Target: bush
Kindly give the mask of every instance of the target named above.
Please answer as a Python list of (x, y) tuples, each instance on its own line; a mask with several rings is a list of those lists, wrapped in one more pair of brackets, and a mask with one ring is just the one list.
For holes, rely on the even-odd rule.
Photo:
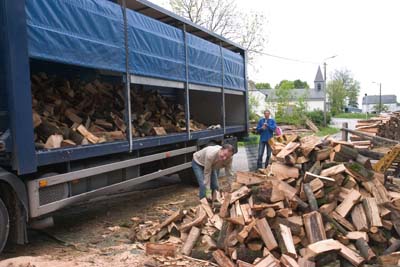
[[(323, 126), (324, 122), (324, 112), (321, 110), (314, 110), (316, 111), (311, 111), (306, 113), (306, 115), (312, 122), (318, 126)], [(329, 125), (331, 120), (331, 115), (328, 111), (326, 115), (327, 124)]]

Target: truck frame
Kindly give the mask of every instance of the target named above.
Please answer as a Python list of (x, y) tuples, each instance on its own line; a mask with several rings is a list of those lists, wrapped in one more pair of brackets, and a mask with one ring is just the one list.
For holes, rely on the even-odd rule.
[[(0, 0), (0, 252), (8, 241), (19, 244), (27, 243), (27, 225), (51, 217), (54, 212), (68, 206), (99, 197), (131, 190), (135, 185), (178, 172), (183, 180), (190, 174), (192, 154), (201, 147), (211, 143), (230, 143), (236, 146), (237, 139), (246, 136), (248, 131), (246, 53), (245, 49), (146, 0), (22, 0), (16, 1)], [(47, 150), (35, 150), (32, 116), (32, 96), (29, 78), (35, 67), (35, 61), (51, 66), (55, 64), (66, 70), (72, 68), (94, 71), (98, 74), (115, 76), (124, 84), (126, 112), (124, 119), (129, 128), (126, 140), (106, 143)], [(193, 132), (188, 126), (186, 132), (153, 137), (133, 138), (131, 134), (131, 110), (130, 91), (137, 86), (141, 88), (154, 88), (183, 96), (186, 125), (190, 125), (190, 117), (194, 114), (211, 124), (221, 124), (220, 128)], [(147, 41), (147, 50), (139, 44)]]

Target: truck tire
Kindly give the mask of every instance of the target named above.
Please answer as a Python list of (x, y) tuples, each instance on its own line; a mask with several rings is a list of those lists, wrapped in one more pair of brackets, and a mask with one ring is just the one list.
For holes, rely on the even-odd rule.
[(1, 199), (0, 200), (0, 253), (1, 253), (7, 241), (9, 232), (9, 217), (7, 209), (5, 205)]
[(198, 183), (193, 171), (192, 168), (188, 168), (188, 169), (183, 170), (179, 172), (179, 177), (182, 183), (194, 186), (198, 186)]

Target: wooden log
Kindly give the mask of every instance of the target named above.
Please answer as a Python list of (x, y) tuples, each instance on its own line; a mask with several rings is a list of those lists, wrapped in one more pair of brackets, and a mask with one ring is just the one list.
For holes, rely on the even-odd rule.
[(362, 183), (365, 189), (372, 194), (372, 195), (376, 200), (377, 204), (380, 205), (385, 204), (390, 202), (389, 194), (388, 193), (384, 185), (376, 178), (373, 179)]
[(317, 146), (321, 144), (322, 143), (320, 138), (316, 136), (312, 135), (310, 135), (308, 136), (302, 137), (300, 140), (301, 145), (300, 147), (302, 151), (302, 154), (307, 157), (315, 148)]
[(77, 131), (81, 134), (91, 143), (95, 144), (99, 142), (100, 140), (100, 139), (91, 133), (90, 133), (82, 124), (77, 127)]
[(381, 219), (379, 215), (379, 210), (375, 198), (364, 198), (362, 202), (363, 204), (364, 210), (370, 227), (383, 227)]
[(330, 177), (337, 174), (342, 173), (346, 171), (346, 168), (344, 164), (340, 164), (335, 166), (322, 170), (320, 174), (322, 176)]
[(354, 226), (346, 219), (335, 211), (334, 211), (330, 213), (330, 216), (336, 221), (348, 230), (350, 231), (354, 231), (356, 230)]
[(167, 135), (167, 133), (164, 127), (153, 127), (153, 131), (156, 136), (162, 136)]
[(218, 249), (212, 253), (214, 259), (217, 263), (219, 266), (224, 267), (235, 267), (235, 264), (225, 255), (223, 251)]
[(64, 115), (73, 123), (82, 124), (83, 120), (83, 119), (76, 114), (77, 112), (77, 111), (71, 108), (69, 108), (65, 110)]
[(304, 185), (303, 183), (303, 188), (308, 200), (308, 202), (311, 208), (311, 210), (315, 211), (318, 210), (318, 206), (317, 202), (310, 185), (309, 183), (305, 183)]
[(228, 221), (224, 221), (222, 227), (222, 228), (219, 233), (217, 241), (217, 247), (220, 249), (224, 249), (225, 247), (225, 240), (227, 237), (230, 224)]
[(58, 134), (50, 135), (46, 142), (44, 146), (47, 149), (61, 148), (61, 144), (63, 140), (63, 136)]
[(201, 204), (202, 208), (203, 208), (209, 218), (211, 218), (215, 215), (214, 214), (209, 204), (207, 199), (205, 198), (203, 198), (200, 200)]
[(307, 118), (305, 121), (306, 125), (315, 133), (318, 133), (319, 131), (318, 127), (309, 119)]
[(348, 232), (346, 236), (345, 237), (351, 240), (358, 240), (359, 238), (363, 238), (364, 240), (368, 242), (368, 236), (367, 232), (359, 231), (351, 231), (353, 232)]
[(307, 238), (310, 244), (326, 239), (326, 235), (322, 218), (320, 213), (316, 211), (311, 212), (303, 215), (304, 224), (306, 233), (307, 234)]
[[(358, 154), (357, 150), (346, 145), (338, 144), (333, 149), (334, 155), (344, 159), (344, 161), (354, 160), (356, 159)], [(331, 156), (331, 161), (338, 161), (334, 159), (336, 158), (334, 157), (333, 159)]]
[(280, 267), (279, 261), (271, 254), (268, 255), (257, 263), (254, 267)]
[(356, 205), (355, 205), (351, 213), (352, 222), (358, 231), (368, 231), (369, 227), (368, 228), (368, 223), (366, 215), (362, 204), (358, 204)]
[(374, 151), (372, 151), (369, 149), (357, 149), (358, 153), (362, 155), (372, 159), (377, 160), (381, 159), (385, 154), (383, 153), (378, 152)]
[(203, 224), (207, 217), (207, 214), (201, 206), (198, 206), (196, 210), (196, 216), (194, 220), (192, 221), (181, 225), (179, 229), (181, 231), (186, 231), (194, 226), (199, 226)]
[(299, 267), (316, 267), (316, 266), (315, 262), (309, 260), (303, 257), (299, 257), (298, 259), (298, 263)]
[(183, 213), (179, 208), (179, 210), (173, 213), (156, 228), (161, 229), (168, 226), (170, 224), (178, 220), (182, 219), (183, 215)]
[(377, 136), (375, 136), (358, 131), (352, 130), (346, 128), (342, 128), (341, 131), (347, 131), (355, 135), (360, 136), (369, 140), (374, 144), (380, 144), (384, 143), (393, 144), (397, 144), (400, 142), (390, 139)]
[(322, 161), (328, 159), (330, 155), (332, 149), (333, 148), (330, 147), (326, 148), (316, 151), (314, 155), (315, 155), (315, 160), (318, 161)]
[(354, 162), (352, 163), (346, 164), (346, 169), (353, 177), (362, 182), (371, 180), (374, 176), (374, 173), (370, 170), (366, 169), (365, 167), (360, 164), (356, 162)]
[(332, 202), (322, 205), (319, 209), (320, 212), (324, 213), (324, 212), (329, 214), (331, 212), (337, 207), (337, 203), (336, 201), (332, 201)]
[(348, 231), (340, 224), (328, 214), (326, 213), (322, 213), (323, 218), (330, 223), (333, 228), (345, 236), (348, 234)]
[(228, 194), (225, 194), (224, 202), (223, 203), (220, 209), (220, 210), (219, 214), (221, 218), (224, 218), (228, 216), (229, 212), (229, 208), (230, 202), (232, 195), (230, 193), (226, 193)]
[(281, 224), (279, 225), (280, 229), (280, 233), (279, 231), (281, 238), (282, 238), (285, 251), (285, 253), (289, 255), (294, 258), (297, 258), (297, 255), (293, 240), (292, 235), (290, 228), (283, 224)]
[(228, 203), (232, 204), (238, 200), (248, 195), (251, 191), (247, 186), (243, 186), (238, 190), (232, 193), (230, 202)]
[(237, 260), (236, 262), (238, 267), (254, 267), (254, 265), (240, 260)]
[(372, 165), (370, 160), (371, 159), (360, 154), (358, 154), (356, 160), (356, 161), (362, 165), (366, 168), (372, 170)]
[(188, 256), (190, 255), (192, 250), (198, 239), (200, 237), (201, 231), (200, 229), (194, 226), (193, 226), (190, 231), (188, 236), (185, 242), (182, 247), (181, 251), (183, 255), (187, 255)]
[(400, 249), (400, 240), (396, 239), (395, 239), (387, 249), (386, 247), (386, 250), (381, 254), (386, 255), (387, 255), (397, 251)]
[(369, 246), (366, 240), (362, 238), (359, 238), (355, 243), (357, 248), (360, 252), (361, 255), (365, 260), (370, 261), (375, 258), (376, 258), (376, 255)]
[(237, 239), (240, 243), (244, 243), (246, 238), (247, 238), (250, 232), (256, 224), (256, 222), (254, 219), (251, 223), (243, 227), (243, 228), (237, 235)]
[(146, 243), (145, 247), (145, 251), (146, 255), (159, 255), (165, 257), (176, 257), (177, 247), (173, 244), (166, 243), (164, 244), (150, 243)]
[(282, 265), (283, 263), (283, 266), (288, 267), (299, 267), (299, 265), (296, 261), (296, 260), (289, 256), (284, 254), (283, 253), (280, 259)]
[[(319, 179), (322, 182), (331, 185), (335, 184), (336, 180), (334, 178), (317, 175), (310, 172), (306, 172), (304, 176), (303, 182), (307, 183), (315, 179)], [(316, 191), (315, 189), (314, 193)], [(321, 189), (323, 186), (322, 184), (322, 186)]]
[(256, 228), (268, 250), (272, 250), (271, 251), (278, 247), (277, 241), (276, 241), (274, 236), (268, 223), (266, 219), (264, 218), (260, 219), (256, 219)]
[(33, 109), (32, 115), (33, 119), (33, 123), (34, 129), (38, 127), (42, 122), (40, 115), (35, 111)]
[(292, 178), (293, 178), (297, 179), (299, 176), (299, 169), (295, 167), (288, 166), (284, 164), (277, 162), (273, 162), (269, 167), (270, 172), (270, 176), (274, 177), (280, 180), (286, 180)]
[(335, 209), (337, 213), (343, 217), (346, 217), (347, 215), (353, 207), (359, 200), (361, 198), (361, 194), (357, 191), (358, 190), (352, 189), (342, 203)]
[(379, 256), (378, 260), (380, 264), (380, 266), (398, 266), (398, 264), (400, 260), (400, 252), (393, 252), (393, 253), (385, 255), (383, 255)]
[(266, 176), (264, 175), (260, 175), (255, 173), (238, 171), (236, 173), (236, 182), (247, 186), (252, 185), (257, 185), (265, 182), (266, 180)]
[(300, 147), (300, 143), (294, 142), (289, 142), (276, 156), (279, 160), (284, 161), (285, 156), (286, 156), (292, 153), (299, 147)]

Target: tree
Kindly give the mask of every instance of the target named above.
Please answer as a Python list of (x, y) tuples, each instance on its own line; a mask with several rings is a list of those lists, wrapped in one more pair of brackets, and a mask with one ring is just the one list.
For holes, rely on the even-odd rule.
[(341, 81), (342, 84), (346, 93), (345, 98), (347, 97), (348, 101), (348, 105), (352, 107), (358, 108), (358, 97), (360, 89), (360, 85), (358, 81), (357, 81), (353, 78), (353, 74), (349, 70), (345, 69), (341, 70), (335, 70), (335, 71), (332, 76), (332, 80)]
[(293, 81), (286, 80), (282, 80), (280, 83), (275, 86), (275, 89), (293, 89), (295, 88), (294, 83)]
[(246, 14), (239, 10), (236, 4), (236, 0), (170, 0), (170, 5), (175, 13), (226, 38), (238, 43), (248, 51), (248, 58), (250, 62), (253, 60), (255, 55), (262, 52), (267, 41), (265, 31), (266, 17), (261, 13), (257, 12), (253, 12), (250, 14)]
[(344, 111), (345, 103), (345, 101), (347, 93), (342, 80), (333, 80), (329, 82), (328, 81), (327, 89), (328, 97), (330, 102), (330, 106), (332, 115), (335, 115)]
[(272, 89), (271, 85), (269, 84), (271, 83), (263, 82), (261, 83), (256, 83), (255, 86), (257, 89)]
[(389, 111), (389, 107), (387, 105), (381, 104), (376, 104), (373, 106), (373, 110), (375, 113), (379, 113), (379, 111), (382, 112), (387, 112)]
[(249, 119), (252, 120), (257, 120), (258, 116), (256, 113), (257, 108), (259, 107), (259, 103), (256, 97), (255, 96), (250, 94), (249, 99)]
[(299, 79), (295, 80), (294, 81), (294, 88), (299, 89), (308, 89), (309, 87), (308, 83), (306, 81), (302, 81)]
[(283, 80), (278, 84), (275, 87), (275, 89), (281, 88), (298, 89), (308, 89), (309, 87), (308, 83), (306, 81), (302, 81), (299, 79), (293, 81), (287, 80)]

